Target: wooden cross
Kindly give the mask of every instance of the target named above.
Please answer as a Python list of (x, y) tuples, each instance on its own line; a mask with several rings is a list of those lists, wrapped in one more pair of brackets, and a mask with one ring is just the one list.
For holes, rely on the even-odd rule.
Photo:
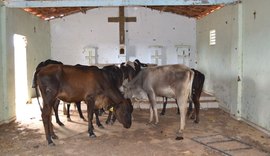
[[(110, 17), (108, 18), (108, 22), (119, 22), (119, 39), (120, 45), (125, 45), (125, 22), (136, 22), (136, 17), (125, 17), (124, 12), (124, 6), (120, 6), (119, 9), (119, 17)], [(125, 53), (124, 49), (121, 48), (120, 50), (120, 54), (124, 54)]]

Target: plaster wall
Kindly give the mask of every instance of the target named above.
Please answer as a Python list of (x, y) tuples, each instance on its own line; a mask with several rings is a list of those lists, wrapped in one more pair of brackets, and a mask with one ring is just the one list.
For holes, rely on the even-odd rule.
[(243, 3), (243, 86), (242, 105), (241, 109), (243, 118), (264, 128), (270, 131), (270, 107), (269, 103), (270, 99), (269, 95), (270, 91), (270, 83), (269, 79), (270, 75), (269, 61), (270, 55), (270, 43), (269, 45), (270, 37), (270, 21), (268, 16), (270, 13), (269, 7), (270, 5), (270, 1), (266, 0), (260, 0), (256, 1), (250, 0), (244, 0)]
[(0, 61), (1, 59), (0, 66), (0, 112), (0, 122), (1, 124), (2, 120), (6, 118), (6, 113), (2, 110), (5, 110), (5, 106), (4, 104), (6, 103), (5, 90), (6, 88), (4, 87), (5, 83), (5, 78), (4, 73), (5, 73), (4, 69), (5, 57), (5, 34), (6, 36), (5, 31), (6, 28), (4, 22), (5, 24), (5, 7), (2, 6), (2, 2), (0, 2), (0, 36), (1, 37), (0, 42)]
[(2, 61), (1, 64), (3, 69), (3, 73), (1, 83), (3, 86), (3, 96), (4, 101), (0, 103), (1, 107), (5, 109), (0, 109), (0, 114), (5, 114), (4, 116), (0, 116), (0, 122), (5, 122), (15, 117), (16, 108), (15, 101), (15, 86), (14, 59), (14, 55), (13, 34), (19, 34), (27, 37), (27, 45), (26, 49), (27, 57), (27, 78), (29, 98), (33, 95), (31, 86), (33, 73), (37, 64), (42, 60), (50, 58), (50, 30), (49, 23), (42, 20), (26, 12), (21, 9), (16, 9), (4, 8), (4, 15), (1, 14), (1, 25), (5, 28), (1, 34), (1, 38), (4, 40), (3, 47), (1, 46)]
[[(237, 30), (238, 19), (237, 10), (237, 6), (236, 5), (232, 6), (227, 6), (197, 21), (197, 34), (198, 64), (198, 69), (204, 73), (206, 77), (205, 82), (204, 89), (209, 92), (215, 95), (220, 102), (220, 106), (224, 108), (229, 111), (236, 110), (237, 98), (237, 87), (238, 61), (237, 57), (238, 57), (237, 45), (238, 41)], [(216, 30), (216, 45), (209, 45), (209, 34), (210, 30)], [(232, 111), (233, 115), (237, 111)]]
[[(83, 53), (85, 47), (98, 47), (98, 63), (121, 63), (118, 56), (119, 52), (119, 23), (108, 23), (108, 17), (118, 17), (118, 7), (104, 7), (90, 10), (85, 14), (79, 13), (51, 21), (51, 36), (52, 58), (67, 64), (88, 64), (88, 61)], [(125, 7), (125, 17), (136, 17), (138, 22), (129, 22), (125, 24), (127, 60), (131, 60), (138, 57), (142, 62), (151, 63), (151, 52), (149, 46), (163, 46), (162, 51), (162, 64), (169, 64), (178, 63), (175, 45), (191, 45), (191, 56), (193, 60), (190, 66), (195, 66), (196, 44), (196, 20), (174, 14), (161, 12), (142, 7)]]
[[(270, 131), (270, 114), (268, 110), (270, 109), (269, 100), (269, 84), (270, 70), (268, 67), (270, 54), (269, 52), (270, 46), (268, 42), (270, 39), (270, 22), (267, 16), (270, 12), (269, 8), (270, 4), (270, 1), (264, 0), (255, 1), (249, 0), (244, 0), (241, 4), (229, 6), (227, 6), (197, 21), (197, 32), (198, 68), (206, 74), (206, 82), (204, 88), (207, 91), (213, 93), (219, 101), (221, 106), (233, 115), (235, 115), (250, 123), (267, 131)], [(214, 46), (209, 46), (209, 30), (216, 29), (217, 33), (217, 44)], [(240, 81), (237, 82), (238, 76)]]

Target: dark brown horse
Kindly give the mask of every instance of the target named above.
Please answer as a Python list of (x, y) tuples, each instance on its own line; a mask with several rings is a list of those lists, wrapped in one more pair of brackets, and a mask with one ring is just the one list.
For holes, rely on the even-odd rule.
[[(122, 85), (123, 81), (123, 74), (120, 68), (115, 65), (107, 65), (109, 66), (104, 66), (101, 70), (107, 75), (111, 84), (118, 88)], [(101, 128), (104, 128), (100, 121), (98, 116), (104, 111), (106, 111), (103, 109), (108, 109), (111, 102), (110, 101), (106, 96), (99, 96), (96, 101), (95, 104), (99, 109), (95, 109), (96, 124)], [(54, 106), (56, 121), (60, 126), (61, 126), (65, 125), (60, 121), (58, 114), (58, 110), (59, 100)], [(82, 113), (81, 108), (81, 102), (75, 102), (77, 108), (79, 113), (80, 118), (86, 121)], [(67, 117), (68, 121), (71, 121), (69, 109), (70, 108), (70, 104), (68, 102), (67, 107)], [(78, 64), (74, 66), (76, 67), (83, 70), (86, 69), (86, 70), (90, 67)], [(106, 122), (108, 124), (110, 121), (112, 114), (110, 112), (108, 118)], [(117, 118), (113, 118), (113, 123), (116, 119)], [(95, 68), (93, 65), (91, 68)]]
[(117, 87), (111, 83), (108, 76), (105, 72), (100, 69), (96, 67), (90, 67), (78, 68), (73, 66), (58, 64), (50, 64), (40, 69), (34, 76), (34, 80), (36, 80), (35, 88), (38, 86), (40, 89), (43, 100), (42, 116), (46, 137), (48, 144), (54, 144), (52, 140), (53, 139), (58, 137), (54, 134), (53, 127), (51, 121), (51, 115), (52, 109), (57, 99), (67, 102), (74, 102), (85, 101), (87, 105), (88, 117), (88, 129), (89, 137), (94, 137), (96, 136), (93, 131), (93, 126), (92, 122), (94, 110), (96, 106), (95, 102), (98, 96), (104, 95), (112, 101), (111, 106), (114, 107), (114, 114), (119, 122), (122, 123), (124, 128), (130, 128), (132, 123), (131, 119), (131, 115), (133, 108), (129, 99), (125, 99)]
[[(41, 68), (42, 68), (50, 64), (63, 64), (62, 62), (54, 60), (48, 59), (48, 60), (40, 62), (36, 68), (35, 74), (37, 74)], [(58, 113), (58, 108), (60, 101), (61, 100), (57, 100), (53, 107), (55, 115), (56, 121), (60, 126), (64, 126), (64, 124), (60, 121)], [(77, 102), (75, 103), (79, 113), (80, 118), (84, 120), (85, 122), (86, 120), (83, 115), (81, 110), (81, 106), (80, 102)], [(70, 103), (67, 103), (67, 117), (68, 121), (71, 121), (70, 116)], [(32, 88), (35, 88), (37, 83), (36, 82), (36, 77), (35, 75), (33, 81), (32, 86), (33, 84)], [(82, 67), (84, 66), (78, 65), (75, 66), (78, 67)], [(98, 124), (101, 122), (97, 121), (96, 123)], [(102, 127), (102, 125), (99, 125), (99, 127)], [(98, 120), (98, 118), (96, 119)]]
[[(115, 75), (113, 79), (114, 83), (116, 84), (118, 88), (122, 86), (124, 81), (125, 80), (130, 81), (140, 72), (143, 67), (147, 67), (148, 65), (144, 63), (142, 63), (137, 59), (133, 61), (135, 62), (131, 62), (131, 61), (121, 63), (120, 68), (120, 69), (114, 71), (114, 72), (115, 73), (110, 75)], [(106, 124), (112, 124), (114, 123), (116, 119), (112, 114), (112, 112), (113, 108), (111, 108), (109, 112), (109, 114), (106, 121)], [(112, 69), (108, 68), (107, 69), (107, 70), (110, 69), (109, 71), (113, 71)]]

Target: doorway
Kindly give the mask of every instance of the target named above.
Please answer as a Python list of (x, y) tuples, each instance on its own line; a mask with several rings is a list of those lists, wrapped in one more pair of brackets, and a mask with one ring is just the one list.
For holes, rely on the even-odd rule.
[(16, 111), (16, 115), (17, 119), (21, 119), (23, 117), (20, 112), (24, 112), (23, 111), (28, 99), (27, 76), (27, 61), (26, 52), (27, 40), (25, 36), (17, 34), (14, 34), (13, 38), (14, 48), (14, 57), (15, 77), (15, 95)]

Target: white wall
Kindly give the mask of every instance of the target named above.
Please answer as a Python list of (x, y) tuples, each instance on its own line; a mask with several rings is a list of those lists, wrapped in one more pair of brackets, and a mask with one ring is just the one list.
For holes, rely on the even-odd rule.
[[(88, 62), (82, 53), (84, 47), (91, 46), (98, 47), (98, 63), (120, 63), (118, 56), (119, 52), (119, 30), (118, 23), (108, 23), (108, 17), (118, 17), (118, 7), (105, 7), (105, 8), (101, 8), (89, 10), (86, 14), (79, 13), (65, 17), (61, 19), (56, 19), (51, 21), (52, 58), (68, 64), (87, 64)], [(162, 51), (164, 55), (163, 64), (173, 63), (177, 63), (177, 57), (175, 45), (191, 45), (192, 57), (195, 57), (196, 47), (196, 24), (196, 20), (173, 14), (161, 12), (141, 7), (125, 7), (125, 16), (131, 17), (132, 16), (137, 18), (137, 22), (126, 23), (126, 38), (127, 58), (137, 58), (144, 62), (151, 63), (151, 54), (149, 50), (149, 46), (154, 45), (160, 45), (164, 47)], [(192, 65), (194, 66), (194, 61)]]
[(35, 68), (39, 62), (44, 60), (50, 58), (50, 31), (49, 22), (44, 21), (26, 12), (21, 9), (15, 9), (5, 8), (3, 5), (1, 8), (1, 37), (2, 43), (0, 48), (1, 60), (1, 76), (0, 83), (1, 89), (0, 94), (2, 94), (3, 99), (1, 99), (0, 104), (0, 124), (8, 121), (15, 118), (15, 85), (14, 62), (14, 55), (13, 34), (19, 34), (27, 37), (27, 46), (26, 48), (27, 52), (27, 77), (29, 97), (32, 95), (32, 87), (31, 89), (32, 82), (32, 78)]
[[(204, 89), (208, 92), (213, 93), (217, 97), (220, 102), (221, 106), (228, 110), (230, 110), (237, 102), (237, 70), (238, 65), (237, 58), (237, 32), (234, 31), (237, 26), (237, 6), (227, 6), (197, 21), (197, 37), (198, 61), (198, 69), (204, 73), (206, 77), (205, 82)], [(216, 45), (209, 45), (209, 30), (216, 29)]]
[[(242, 115), (244, 118), (266, 129), (270, 130), (270, 105), (269, 103), (270, 99), (269, 95), (270, 91), (270, 80), (269, 82), (270, 74), (270, 60), (269, 62), (270, 54), (270, 43), (269, 45), (270, 37), (270, 22), (269, 18), (270, 10), (269, 8), (270, 4), (270, 0), (260, 0), (256, 1), (250, 0), (244, 0), (243, 3), (243, 68), (243, 92)], [(254, 17), (254, 12), (256, 12), (256, 17)]]
[[(269, 51), (270, 47), (269, 43), (270, 37), (270, 20), (268, 20), (270, 1), (266, 0), (253, 1), (251, 0), (245, 0), (241, 2), (243, 4), (227, 6), (197, 21), (197, 33), (198, 65), (199, 69), (206, 74), (206, 80), (204, 88), (207, 91), (214, 93), (219, 101), (221, 106), (232, 114), (237, 116), (251, 123), (269, 131), (270, 131), (270, 114), (269, 95), (270, 91), (269, 76), (270, 78), (269, 59), (270, 55)], [(214, 46), (209, 46), (209, 30), (216, 29), (217, 33), (217, 44)], [(254, 13), (256, 10), (256, 18), (254, 18)], [(239, 75), (240, 81), (237, 81)]]
[[(5, 83), (4, 79), (6, 79), (4, 75), (5, 71), (4, 70), (4, 63), (5, 59), (4, 55), (6, 41), (5, 34), (5, 27), (6, 29), (4, 22), (5, 17), (5, 13), (6, 11), (4, 7), (0, 7), (0, 61), (1, 59), (0, 65), (0, 123), (1, 125), (1, 121), (8, 120), (8, 117), (4, 117), (7, 115), (5, 113), (1, 111), (1, 110), (5, 110), (5, 101), (6, 99), (5, 94), (5, 90), (6, 88), (4, 86)], [(0, 2), (0, 6), (2, 3), (3, 2)]]

